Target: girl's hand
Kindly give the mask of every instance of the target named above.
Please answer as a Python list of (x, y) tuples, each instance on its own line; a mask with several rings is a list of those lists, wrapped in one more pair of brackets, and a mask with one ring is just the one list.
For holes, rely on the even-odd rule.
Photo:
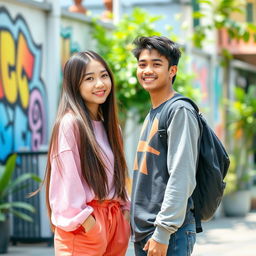
[(124, 211), (122, 212), (124, 216), (125, 219), (129, 222), (130, 222), (130, 211), (126, 210), (122, 210)]
[(86, 219), (82, 225), (84, 227), (85, 231), (85, 232), (89, 232), (93, 227), (96, 223), (96, 222), (95, 218), (91, 215), (89, 215), (87, 219)]

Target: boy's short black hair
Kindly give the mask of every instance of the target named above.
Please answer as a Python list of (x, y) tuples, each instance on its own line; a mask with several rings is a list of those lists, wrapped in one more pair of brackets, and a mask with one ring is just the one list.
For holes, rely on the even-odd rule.
[(146, 37), (142, 36), (137, 38), (133, 42), (136, 47), (136, 48), (132, 50), (132, 51), (134, 55), (137, 59), (138, 60), (140, 55), (142, 51), (146, 49), (150, 50), (154, 49), (158, 51), (160, 55), (165, 56), (167, 59), (169, 64), (169, 68), (174, 65), (178, 65), (179, 60), (181, 55), (181, 52), (178, 45), (177, 44), (166, 37), (162, 36), (156, 36)]

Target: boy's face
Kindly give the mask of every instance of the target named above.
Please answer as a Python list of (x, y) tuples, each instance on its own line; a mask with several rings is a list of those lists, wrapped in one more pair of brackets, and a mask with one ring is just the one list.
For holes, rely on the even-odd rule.
[(141, 53), (138, 60), (137, 73), (137, 77), (139, 81), (143, 88), (149, 92), (153, 92), (156, 90), (160, 91), (160, 90), (171, 86), (173, 76), (176, 74), (177, 68), (176, 66), (172, 66), (168, 68), (169, 64), (167, 58), (164, 56), (160, 55), (158, 51), (154, 49), (150, 50), (145, 49)]

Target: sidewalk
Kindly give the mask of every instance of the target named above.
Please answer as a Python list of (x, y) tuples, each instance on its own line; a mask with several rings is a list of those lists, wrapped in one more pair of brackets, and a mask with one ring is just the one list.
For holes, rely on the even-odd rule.
[(222, 218), (214, 220), (203, 224), (204, 229), (203, 233), (198, 234), (196, 246), (195, 245), (193, 256), (252, 256), (256, 256), (256, 212), (252, 212), (245, 218)]
[[(256, 212), (252, 212), (245, 218), (223, 218), (215, 219), (207, 223), (203, 223), (204, 232), (197, 235), (197, 241), (194, 249), (193, 256), (256, 256)], [(46, 244), (36, 244), (32, 245), (24, 244), (18, 244), (18, 246), (10, 246), (8, 254), (0, 254), (4, 256), (54, 256), (53, 248), (49, 248)], [(130, 244), (126, 256), (134, 256), (132, 243)]]

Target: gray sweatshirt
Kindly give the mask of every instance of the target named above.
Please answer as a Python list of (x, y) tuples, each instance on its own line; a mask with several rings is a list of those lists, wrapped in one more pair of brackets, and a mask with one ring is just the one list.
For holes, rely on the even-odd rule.
[(198, 152), (199, 127), (195, 111), (191, 105), (187, 102), (179, 100), (172, 104), (171, 108), (168, 114), (167, 127), (167, 133), (168, 137), (167, 142), (167, 153), (160, 140), (157, 132), (158, 128), (158, 121), (165, 102), (155, 109), (151, 109), (144, 122), (137, 150), (134, 166), (131, 212), (131, 223), (133, 232), (132, 241), (139, 241), (150, 235), (155, 241), (166, 244), (169, 244), (170, 235), (176, 232), (178, 228), (185, 224), (194, 222), (193, 212), (192, 214), (193, 204), (191, 196), (196, 184), (196, 163)]

